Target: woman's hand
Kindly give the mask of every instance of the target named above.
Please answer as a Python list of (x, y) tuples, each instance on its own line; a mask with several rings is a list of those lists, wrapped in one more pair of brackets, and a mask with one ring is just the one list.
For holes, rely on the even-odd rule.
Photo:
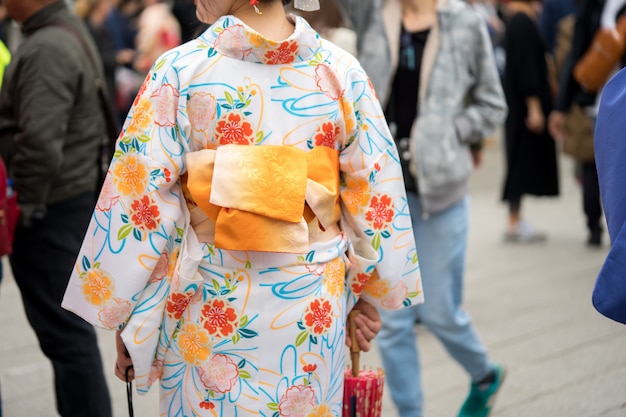
[[(382, 323), (380, 316), (376, 308), (362, 299), (359, 300), (352, 309), (359, 310), (360, 314), (355, 317), (354, 321), (356, 325), (356, 340), (361, 350), (368, 352), (371, 348), (371, 342), (381, 329)], [(346, 328), (346, 345), (350, 348), (352, 345), (352, 340), (350, 332), (350, 328), (349, 324)]]
[(546, 125), (546, 121), (543, 112), (540, 100), (535, 96), (526, 98), (527, 110), (527, 115), (525, 123), (527, 128), (532, 132), (537, 134), (541, 134), (544, 132)]
[(126, 375), (126, 371), (129, 367), (130, 369), (128, 372), (128, 381), (132, 381), (134, 378), (134, 371), (132, 361), (128, 352), (121, 337), (121, 329), (116, 332), (116, 344), (117, 356), (116, 363), (115, 374), (121, 381), (127, 382)]
[(548, 121), (548, 125), (549, 131), (552, 137), (557, 141), (561, 141), (563, 138), (564, 127), (565, 125), (566, 113), (554, 110), (550, 113)]

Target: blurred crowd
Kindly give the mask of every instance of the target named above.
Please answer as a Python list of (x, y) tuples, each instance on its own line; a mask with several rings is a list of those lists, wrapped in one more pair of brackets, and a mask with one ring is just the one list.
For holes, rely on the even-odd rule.
[[(200, 32), (202, 26), (195, 16), (194, 0), (174, 0), (170, 1), (152, 0), (68, 0), (68, 4), (75, 14), (84, 21), (98, 48), (104, 69), (108, 92), (115, 109), (118, 122), (120, 127), (145, 76), (157, 57), (166, 51), (191, 39)], [(10, 20), (4, 19), (0, 35), (11, 51), (16, 49), (22, 36), (17, 25), (11, 24)]]

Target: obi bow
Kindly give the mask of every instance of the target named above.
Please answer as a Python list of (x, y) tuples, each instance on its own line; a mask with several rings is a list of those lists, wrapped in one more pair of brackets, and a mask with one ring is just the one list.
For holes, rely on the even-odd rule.
[(188, 153), (186, 157), (187, 169), (186, 191), (196, 205), (214, 224), (214, 243), (217, 249), (296, 253), (307, 253), (309, 245), (309, 223), (317, 218), (316, 226), (325, 229), (335, 225), (340, 218), (339, 199), (339, 170), (338, 151), (327, 147), (316, 147), (308, 152), (294, 147), (265, 145), (251, 146), (230, 144), (214, 149), (206, 149)]

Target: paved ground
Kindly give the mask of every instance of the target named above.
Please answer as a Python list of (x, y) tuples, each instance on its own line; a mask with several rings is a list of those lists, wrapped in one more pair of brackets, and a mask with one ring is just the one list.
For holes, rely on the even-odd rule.
[[(599, 315), (589, 303), (595, 277), (603, 261), (608, 245), (599, 250), (590, 250), (583, 244), (586, 237), (580, 205), (580, 191), (572, 175), (571, 161), (564, 159), (561, 166), (562, 196), (553, 200), (528, 200), (523, 209), (529, 219), (550, 235), (545, 244), (526, 246), (506, 245), (501, 238), (507, 212), (498, 199), (503, 170), (501, 149), (496, 141), (485, 153), (484, 166), (475, 173), (472, 185), (472, 213), (465, 304), (494, 359), (505, 363), (510, 373), (494, 409), (492, 417), (626, 417), (626, 328)], [(40, 352), (33, 333), (26, 323), (18, 292), (10, 275), (2, 283), (0, 302), (0, 375), (5, 417), (42, 417), (55, 416), (50, 365)], [(451, 361), (438, 342), (425, 329), (419, 329), (419, 340), (423, 364), (427, 417), (454, 417), (467, 392), (468, 380), (459, 367)], [(114, 346), (111, 332), (101, 332), (100, 340), (114, 402), (115, 417), (127, 416), (124, 384), (113, 377)], [(155, 390), (142, 398), (135, 395), (135, 416), (157, 416)], [(398, 417), (388, 396), (384, 400), (384, 417)], [(362, 362), (372, 366), (380, 364), (376, 351), (362, 357)]]

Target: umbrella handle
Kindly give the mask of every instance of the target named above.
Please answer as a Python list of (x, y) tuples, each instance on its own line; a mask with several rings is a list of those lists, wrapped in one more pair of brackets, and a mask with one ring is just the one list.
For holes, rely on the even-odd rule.
[(358, 376), (359, 372), (360, 364), (360, 353), (361, 349), (356, 337), (356, 324), (354, 320), (356, 316), (360, 314), (359, 310), (354, 309), (350, 311), (348, 320), (349, 324), (351, 340), (351, 345), (350, 354), (351, 360), (352, 376), (354, 377)]

